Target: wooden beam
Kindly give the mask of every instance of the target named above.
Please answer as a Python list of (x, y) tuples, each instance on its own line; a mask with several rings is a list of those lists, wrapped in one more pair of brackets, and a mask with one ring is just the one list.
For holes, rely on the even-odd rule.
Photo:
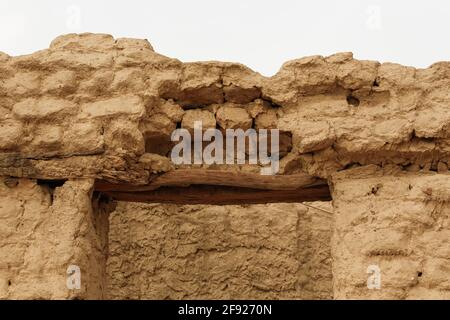
[(119, 201), (124, 201), (154, 203), (193, 204), (227, 205), (234, 204), (259, 204), (264, 203), (287, 202), (326, 201), (331, 200), (330, 191), (328, 185), (323, 184), (313, 186), (294, 190), (266, 190), (237, 187), (198, 185), (186, 187), (162, 187), (156, 190), (136, 192), (110, 191), (104, 191), (105, 194)]
[(149, 191), (168, 186), (177, 187), (186, 187), (192, 185), (205, 185), (238, 187), (268, 190), (295, 190), (307, 186), (326, 183), (326, 181), (303, 173), (288, 175), (280, 175), (266, 176), (255, 173), (248, 173), (199, 169), (178, 169), (163, 174), (156, 177), (147, 185), (143, 185), (139, 186), (127, 184), (115, 184), (105, 181), (97, 181), (95, 188), (98, 191), (119, 191), (128, 192)]
[(95, 191), (101, 192), (119, 201), (188, 204), (246, 204), (281, 202), (330, 201), (331, 197), (327, 181), (302, 173), (298, 174), (266, 176), (255, 173), (246, 173), (214, 170), (196, 169), (178, 169), (163, 174), (153, 178), (148, 185), (115, 184), (105, 181), (95, 181)]

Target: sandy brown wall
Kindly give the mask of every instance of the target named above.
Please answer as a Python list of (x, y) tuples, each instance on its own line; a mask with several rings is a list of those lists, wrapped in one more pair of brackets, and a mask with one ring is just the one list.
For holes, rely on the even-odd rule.
[[(407, 299), (450, 299), (450, 176), (446, 174), (427, 173), (417, 174), (394, 172), (383, 172), (373, 167), (362, 170), (354, 170), (335, 177), (334, 190), (335, 227), (332, 244), (334, 297), (338, 299), (358, 298)], [(380, 268), (381, 282), (380, 289), (367, 289), (367, 269), (371, 264)]]
[[(0, 299), (65, 299), (72, 298), (87, 299), (102, 298), (104, 290), (105, 261), (107, 252), (107, 240), (108, 216), (102, 204), (93, 206), (91, 200), (93, 180), (70, 181), (54, 189), (32, 180), (3, 178), (0, 183)], [(67, 268), (71, 265), (77, 265), (81, 272), (81, 286), (79, 290), (70, 290), (67, 286)]]
[[(71, 34), (55, 38), (49, 49), (14, 58), (0, 52), (0, 174), (31, 178), (71, 178), (92, 177), (123, 183), (148, 184), (156, 173), (177, 169), (167, 156), (171, 146), (170, 136), (176, 127), (191, 129), (195, 120), (202, 120), (205, 128), (278, 128), (286, 138), (281, 140), (281, 175), (302, 172), (328, 179), (332, 173), (354, 166), (394, 164), (404, 169), (417, 170), (421, 168), (448, 172), (450, 115), (449, 108), (450, 63), (438, 62), (425, 69), (417, 69), (397, 64), (355, 60), (351, 53), (340, 53), (326, 57), (312, 56), (286, 62), (275, 76), (265, 77), (237, 63), (213, 62), (199, 62), (185, 63), (156, 53), (148, 41), (139, 39), (116, 39), (106, 34)], [(230, 167), (204, 164), (204, 168), (259, 172), (257, 165), (234, 165)]]
[[(115, 299), (223, 299), (317, 299), (332, 298), (330, 244), (332, 217), (330, 213), (309, 208), (301, 204), (282, 204), (227, 206), (188, 206), (124, 203), (120, 203), (110, 217), (109, 256), (107, 267), (108, 297)], [(314, 202), (313, 206), (330, 210), (330, 203)]]
[[(307, 57), (286, 62), (274, 77), (265, 77), (239, 64), (220, 62), (183, 62), (157, 54), (147, 40), (114, 38), (103, 34), (71, 34), (56, 38), (49, 48), (29, 55), (13, 57), (0, 52), (0, 298), (53, 298), (138, 297), (179, 298), (183, 297), (338, 298), (448, 298), (449, 258), (448, 182), (450, 159), (450, 62), (438, 62), (423, 70), (396, 64), (355, 60), (351, 53)], [(259, 190), (291, 191), (283, 181), (302, 181), (299, 193), (307, 193), (312, 184), (320, 181), (328, 194), (327, 182), (331, 182), (335, 220), (299, 205), (273, 205), (250, 207), (187, 207), (123, 204), (111, 215), (110, 255), (106, 280), (107, 228), (110, 205), (98, 200), (92, 193), (104, 192), (102, 199), (123, 192), (129, 197), (139, 191), (150, 192), (159, 187), (158, 179), (172, 180), (168, 187), (185, 187), (191, 184), (237, 188), (254, 180)], [(280, 170), (269, 184), (260, 174), (260, 164), (174, 164), (168, 155), (172, 145), (170, 137), (175, 128), (192, 129), (194, 120), (202, 120), (206, 127), (225, 129), (279, 129), (283, 137), (280, 141)], [(65, 288), (66, 266), (74, 260), (81, 267), (84, 280), (82, 290), (73, 294)], [(381, 289), (371, 291), (366, 285), (368, 264), (378, 265), (381, 271)], [(57, 188), (35, 180), (68, 180)], [(208, 181), (194, 182), (198, 176), (207, 177)], [(211, 179), (219, 172), (222, 179)], [(333, 224), (333, 241), (329, 241)]]

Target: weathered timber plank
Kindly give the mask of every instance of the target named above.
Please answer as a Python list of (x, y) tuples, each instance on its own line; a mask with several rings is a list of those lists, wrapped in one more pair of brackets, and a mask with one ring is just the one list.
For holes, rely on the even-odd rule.
[(164, 186), (185, 187), (192, 185), (207, 185), (240, 187), (256, 189), (271, 190), (295, 190), (306, 186), (310, 186), (318, 184), (326, 184), (326, 181), (303, 173), (288, 175), (282, 175), (266, 176), (255, 173), (248, 173), (198, 169), (180, 169), (165, 173), (153, 179), (148, 185), (140, 186), (125, 184), (115, 184), (105, 181), (97, 181), (95, 188), (98, 191), (114, 191), (123, 192), (150, 191)]
[(156, 190), (149, 191), (135, 192), (106, 191), (104, 193), (116, 200), (123, 201), (154, 203), (191, 204), (207, 204), (218, 205), (241, 204), (253, 204), (264, 203), (287, 202), (326, 201), (331, 200), (330, 190), (327, 185), (319, 185), (293, 190), (266, 190), (236, 187), (199, 185), (186, 187), (162, 187)]

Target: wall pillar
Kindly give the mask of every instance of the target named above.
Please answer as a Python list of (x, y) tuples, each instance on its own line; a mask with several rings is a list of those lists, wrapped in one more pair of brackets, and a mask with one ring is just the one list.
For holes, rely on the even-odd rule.
[[(92, 199), (93, 179), (85, 179), (66, 181), (63, 185), (55, 187), (54, 183), (39, 183), (35, 180), (2, 177), (0, 183), (0, 299), (94, 299), (103, 297), (105, 266), (107, 249), (108, 215), (103, 205)], [(72, 285), (70, 290), (67, 285), (67, 269), (71, 264), (80, 268), (81, 284), (79, 289)]]

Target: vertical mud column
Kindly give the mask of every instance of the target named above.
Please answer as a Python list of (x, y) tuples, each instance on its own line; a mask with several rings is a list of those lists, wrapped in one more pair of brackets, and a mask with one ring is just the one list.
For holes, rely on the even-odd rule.
[(1, 177), (0, 185), (0, 298), (5, 299), (94, 299), (103, 297), (105, 265), (107, 249), (108, 213), (104, 205), (92, 199), (93, 180), (87, 179), (72, 181), (39, 181), (27, 179), (20, 179)]
[(422, 173), (382, 172), (374, 167), (351, 170), (336, 175), (333, 179), (333, 202), (335, 213), (335, 224), (332, 242), (334, 299), (450, 299), (450, 176), (446, 174), (439, 174), (432, 172)]

